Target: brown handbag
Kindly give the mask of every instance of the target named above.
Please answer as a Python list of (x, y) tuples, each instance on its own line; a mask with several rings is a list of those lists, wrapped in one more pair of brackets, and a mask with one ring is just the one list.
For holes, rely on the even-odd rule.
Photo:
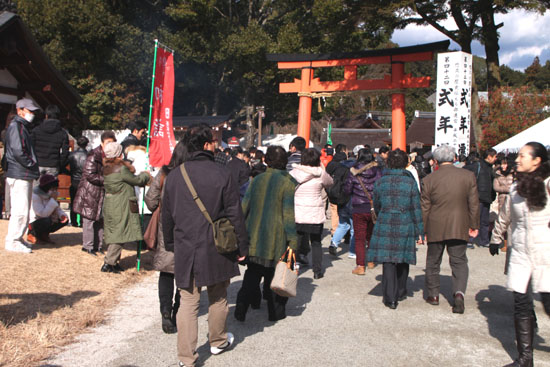
[[(159, 204), (157, 208), (153, 212), (149, 223), (143, 237), (146, 244), (147, 249), (151, 250), (155, 250), (157, 248), (158, 236), (158, 232), (160, 217), (162, 201), (159, 199)], [(162, 192), (163, 183), (164, 183), (165, 176), (161, 171), (162, 177), (161, 175), (160, 186), (159, 191)]]
[(360, 177), (357, 177), (357, 179), (370, 202), (371, 210), (371, 219), (373, 223), (376, 223), (377, 217), (374, 207), (372, 198), (371, 197), (363, 183)]
[(277, 295), (284, 297), (295, 297), (297, 288), (298, 272), (294, 269), (295, 259), (295, 255), (292, 249), (288, 248), (287, 249), (276, 266), (274, 275), (270, 287)]

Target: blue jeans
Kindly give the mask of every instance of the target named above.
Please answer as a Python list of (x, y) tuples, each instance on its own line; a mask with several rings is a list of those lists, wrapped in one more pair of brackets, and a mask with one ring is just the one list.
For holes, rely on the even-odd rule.
[(350, 244), (349, 251), (351, 254), (355, 254), (355, 241), (352, 216), (347, 215), (346, 210), (342, 210), (338, 209), (339, 223), (337, 229), (335, 230), (331, 244), (337, 246), (341, 241), (350, 229)]

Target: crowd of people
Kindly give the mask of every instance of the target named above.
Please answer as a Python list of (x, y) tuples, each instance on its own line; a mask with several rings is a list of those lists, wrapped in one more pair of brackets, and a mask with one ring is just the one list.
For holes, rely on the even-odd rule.
[[(208, 295), (208, 336), (212, 355), (226, 351), (234, 341), (234, 335), (225, 329), (228, 312), (227, 290), (231, 278), (239, 275), (239, 264), (247, 267), (235, 301), (234, 318), (245, 323), (248, 307), (258, 308), (265, 299), (270, 322), (285, 319), (287, 299), (269, 288), (278, 261), (289, 249), (296, 252), (299, 268), (311, 267), (313, 280), (325, 277), (323, 256), (342, 256), (343, 241), (349, 244), (347, 256), (356, 260), (350, 276), (364, 276), (371, 268), (382, 266), (383, 305), (394, 310), (407, 298), (407, 282), (410, 265), (417, 264), (417, 245), (427, 245), (426, 274), (427, 304), (439, 306), (441, 261), (446, 250), (452, 271), (453, 313), (464, 314), (468, 274), (467, 248), (472, 246), (487, 247), (493, 256), (506, 249), (508, 286), (514, 293), (514, 321), (519, 357), (509, 366), (531, 366), (533, 362), (533, 339), (536, 326), (532, 292), (540, 293), (545, 312), (550, 316), (550, 251), (547, 244), (550, 237), (550, 165), (546, 148), (535, 142), (526, 144), (516, 156), (505, 156), (493, 150), (460, 158), (452, 147), (443, 144), (431, 152), (392, 150), (386, 146), (374, 149), (367, 145), (355, 146), (350, 152), (344, 144), (326, 145), (321, 151), (308, 147), (303, 137), (294, 138), (287, 149), (271, 145), (265, 152), (255, 148), (218, 150), (210, 127), (204, 124), (192, 125), (175, 148), (170, 162), (152, 174), (140, 168), (141, 144), (147, 129), (141, 124), (133, 124), (130, 135), (119, 145), (112, 130), (103, 132), (100, 145), (87, 151), (88, 139), (79, 137), (76, 150), (70, 153), (58, 119), (59, 110), (50, 105), (45, 111), (46, 119), (31, 132), (30, 126), (38, 107), (30, 99), (21, 99), (4, 137), (5, 152), (2, 164), (6, 178), (6, 201), (10, 198), (9, 225), (5, 250), (30, 253), (34, 243), (51, 241), (48, 235), (69, 224), (82, 227), (82, 250), (91, 255), (105, 254), (102, 272), (119, 273), (122, 245), (143, 240), (144, 227), (140, 217), (138, 188), (149, 185), (144, 202), (156, 221), (153, 267), (159, 272), (158, 291), (163, 332), (177, 334), (179, 366), (194, 366), (197, 360), (198, 313), (201, 287), (206, 287)], [(69, 218), (57, 203), (58, 174), (69, 164), (71, 177), (71, 207)], [(231, 223), (237, 244), (236, 250), (220, 253), (215, 225), (224, 218)], [(324, 254), (322, 244), (327, 211), (332, 224), (328, 255)]]

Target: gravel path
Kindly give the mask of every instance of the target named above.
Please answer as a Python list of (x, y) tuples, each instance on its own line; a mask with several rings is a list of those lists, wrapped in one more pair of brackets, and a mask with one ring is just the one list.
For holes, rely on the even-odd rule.
[[(198, 350), (200, 363), (206, 366), (357, 366), (501, 366), (510, 362), (516, 355), (514, 339), (512, 295), (504, 288), (505, 278), (503, 271), (505, 255), (491, 257), (486, 249), (468, 250), (470, 277), (465, 301), (466, 311), (464, 315), (451, 314), (451, 274), (446, 254), (442, 268), (442, 293), (439, 307), (424, 303), (424, 270), (426, 246), (419, 247), (417, 254), (418, 266), (411, 266), (408, 287), (410, 296), (393, 311), (383, 306), (381, 296), (381, 265), (370, 271), (363, 277), (351, 275), (355, 260), (348, 259), (345, 252), (336, 258), (328, 254), (327, 247), (330, 236), (326, 236), (324, 242), (326, 275), (323, 279), (313, 281), (311, 269), (305, 268), (299, 279), (298, 296), (288, 301), (286, 319), (275, 323), (268, 321), (265, 301), (259, 310), (249, 310), (246, 321), (242, 324), (233, 318), (234, 303), (242, 278), (234, 278), (229, 289), (230, 313), (228, 319), (228, 330), (235, 334), (236, 342), (232, 350), (217, 356), (210, 356), (207, 338), (207, 299), (204, 291), (201, 299)], [(176, 335), (165, 335), (161, 332), (156, 282), (159, 275), (153, 275), (125, 292), (122, 302), (110, 315), (106, 323), (82, 335), (77, 342), (61, 349), (58, 355), (41, 366), (177, 366)], [(541, 304), (537, 301), (536, 308), (540, 332), (536, 335), (535, 365), (550, 367), (550, 320), (543, 312)]]

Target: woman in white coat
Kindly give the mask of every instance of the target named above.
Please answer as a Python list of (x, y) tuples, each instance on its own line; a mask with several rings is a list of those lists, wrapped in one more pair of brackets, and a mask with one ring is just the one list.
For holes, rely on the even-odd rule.
[(508, 230), (510, 256), (507, 274), (507, 286), (514, 292), (514, 321), (516, 333), (516, 339), (519, 356), (510, 366), (524, 367), (533, 365), (533, 340), (535, 325), (535, 319), (533, 299), (530, 289), (540, 294), (545, 311), (550, 317), (550, 164), (548, 160), (548, 153), (542, 144), (535, 142), (529, 142), (521, 149), (516, 160), (517, 166), (517, 181), (512, 185), (509, 196), (502, 207), (492, 235), (490, 250), (492, 255), (498, 254), (498, 249), (503, 242), (504, 233)]
[(322, 196), (324, 189), (332, 186), (333, 181), (330, 175), (326, 173), (320, 162), (320, 154), (315, 148), (310, 148), (303, 151), (301, 155), (301, 165), (295, 165), (290, 174), (298, 183), (295, 193), (295, 217), (299, 248), (298, 252), (302, 263), (307, 262), (303, 258), (309, 251), (309, 246), (311, 242), (312, 256), (312, 267), (314, 279), (319, 279), (323, 277), (321, 240), (324, 223), (326, 219), (325, 214), (325, 201)]

